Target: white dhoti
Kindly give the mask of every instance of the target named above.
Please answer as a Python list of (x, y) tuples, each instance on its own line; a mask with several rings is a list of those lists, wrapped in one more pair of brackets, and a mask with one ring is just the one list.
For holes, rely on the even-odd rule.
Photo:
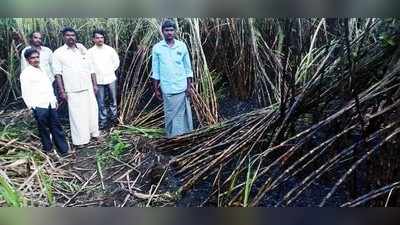
[(78, 92), (68, 92), (68, 104), (70, 125), (71, 129), (71, 133), (72, 141), (74, 145), (81, 145), (89, 143), (91, 137), (98, 137), (100, 133), (99, 134), (98, 119), (98, 108), (96, 98), (92, 89)]

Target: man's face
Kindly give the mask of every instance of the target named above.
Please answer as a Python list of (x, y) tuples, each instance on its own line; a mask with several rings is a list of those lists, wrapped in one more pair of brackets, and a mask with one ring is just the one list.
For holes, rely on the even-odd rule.
[(67, 33), (66, 31), (64, 35), (64, 39), (65, 43), (69, 46), (72, 46), (76, 44), (76, 34), (73, 32), (67, 31)]
[(31, 44), (36, 47), (40, 47), (42, 44), (42, 36), (41, 34), (36, 32), (37, 33), (33, 33), (31, 41)]
[(93, 42), (98, 46), (102, 46), (104, 43), (104, 36), (100, 34), (98, 34), (96, 33), (93, 39)]
[(28, 63), (33, 66), (35, 67), (39, 67), (40, 61), (40, 57), (39, 53), (33, 53), (28, 59)]
[(165, 40), (169, 41), (174, 39), (175, 35), (175, 29), (172, 27), (165, 27), (163, 30), (163, 35)]

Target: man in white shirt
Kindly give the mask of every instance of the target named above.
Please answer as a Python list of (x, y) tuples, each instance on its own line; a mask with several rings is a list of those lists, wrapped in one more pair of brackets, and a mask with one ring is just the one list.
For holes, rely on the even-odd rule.
[(63, 156), (67, 156), (69, 147), (67, 143), (56, 112), (57, 105), (57, 101), (53, 91), (53, 87), (49, 78), (45, 71), (40, 68), (40, 54), (38, 50), (32, 48), (24, 50), (24, 58), (28, 61), (28, 65), (22, 72), (20, 77), (22, 97), (27, 107), (31, 109), (36, 120), (42, 145), (44, 152), (48, 153), (52, 151), (53, 141), (57, 150)]
[[(116, 82), (117, 78), (114, 72), (118, 69), (120, 62), (119, 57), (116, 51), (111, 47), (104, 43), (105, 41), (105, 32), (102, 30), (95, 30), (92, 35), (92, 39), (95, 45), (91, 48), (88, 51), (96, 76), (98, 88), (97, 98), (99, 109), (99, 123), (100, 129), (104, 129), (111, 123), (117, 123), (117, 97)], [(107, 107), (105, 100), (107, 97), (109, 100), (109, 104)]]
[[(37, 50), (39, 52), (40, 56), (40, 68), (45, 71), (47, 75), (48, 75), (53, 87), (55, 95), (58, 97), (57, 87), (52, 69), (52, 57), (53, 53), (51, 49), (42, 45), (42, 38), (43, 38), (41, 33), (37, 31), (33, 31), (29, 36), (29, 45), (22, 50), (21, 53), (21, 72), (29, 65), (28, 61), (25, 59), (24, 54), (27, 49), (33, 48)], [(66, 121), (68, 113), (66, 104), (61, 104), (57, 109), (59, 117), (62, 121)]]
[(24, 48), (21, 53), (21, 72), (29, 65), (28, 61), (25, 59), (24, 54), (27, 49), (35, 48), (39, 53), (40, 55), (40, 68), (46, 72), (46, 73), (49, 77), (51, 84), (55, 80), (54, 75), (51, 68), (52, 60), (52, 55), (53, 53), (51, 49), (42, 45), (42, 35), (40, 32), (34, 31), (29, 36), (29, 45)]
[(53, 55), (53, 69), (60, 92), (60, 96), (63, 100), (68, 102), (69, 116), (72, 141), (75, 146), (79, 148), (88, 143), (92, 137), (98, 138), (99, 134), (98, 121), (98, 108), (95, 95), (97, 88), (96, 76), (88, 57), (87, 50), (82, 44), (76, 42), (77, 39), (75, 30), (68, 27), (62, 31), (65, 44), (56, 50)]

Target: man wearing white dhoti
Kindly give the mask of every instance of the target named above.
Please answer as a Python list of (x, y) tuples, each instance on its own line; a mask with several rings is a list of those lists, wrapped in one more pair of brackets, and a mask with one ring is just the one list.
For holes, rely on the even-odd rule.
[(95, 95), (97, 88), (96, 76), (93, 70), (87, 54), (87, 49), (81, 44), (76, 42), (76, 32), (74, 29), (67, 27), (62, 31), (65, 44), (56, 50), (53, 55), (53, 71), (55, 75), (60, 92), (60, 97), (64, 100), (68, 102), (69, 116), (72, 141), (75, 146), (80, 147), (85, 144), (89, 143), (91, 137), (99, 137), (98, 116), (98, 108)]
[(174, 22), (170, 20), (165, 20), (162, 25), (162, 32), (165, 39), (155, 45), (152, 50), (152, 76), (155, 94), (158, 99), (163, 100), (164, 105), (165, 123), (166, 136), (170, 138), (192, 131), (193, 127), (191, 107), (190, 108), (189, 98), (191, 94), (191, 85), (193, 74), (188, 50), (184, 42), (174, 39), (176, 26)]

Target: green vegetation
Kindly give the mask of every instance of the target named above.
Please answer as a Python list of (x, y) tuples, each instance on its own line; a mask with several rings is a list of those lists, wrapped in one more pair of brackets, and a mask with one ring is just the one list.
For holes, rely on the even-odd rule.
[(11, 207), (22, 207), (26, 206), (26, 202), (22, 195), (7, 181), (5, 176), (3, 175), (5, 174), (1, 174), (0, 179), (0, 199), (1, 199), (5, 200), (8, 206)]

